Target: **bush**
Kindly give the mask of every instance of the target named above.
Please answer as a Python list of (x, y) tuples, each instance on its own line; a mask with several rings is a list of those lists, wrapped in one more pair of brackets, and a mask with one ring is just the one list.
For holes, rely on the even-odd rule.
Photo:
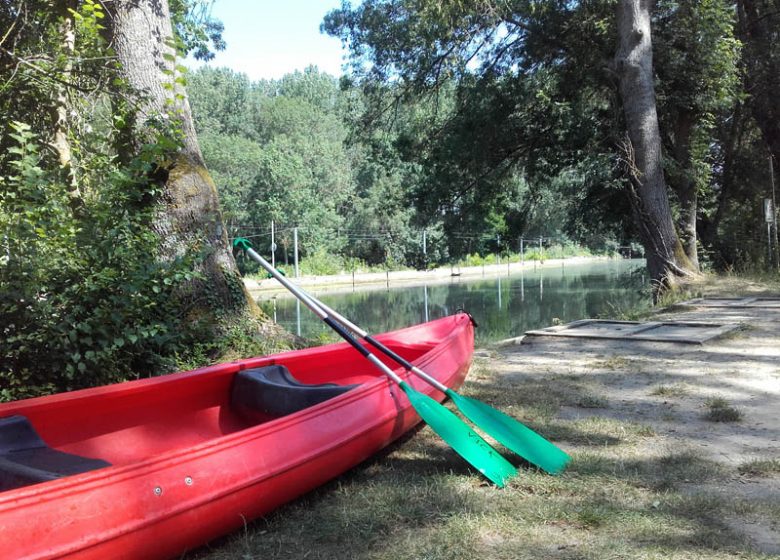
[(4, 257), (0, 262), (0, 381), (0, 401), (108, 383), (164, 372), (196, 342), (207, 336), (205, 323), (185, 313), (190, 302), (180, 301), (178, 288), (198, 278), (193, 271), (194, 253), (166, 263), (156, 258), (160, 240), (149, 228), (153, 217), (151, 185), (134, 179), (133, 169), (119, 170), (115, 163), (97, 164), (90, 170), (101, 189), (84, 197), (84, 206), (79, 210), (74, 208), (66, 185), (55, 172), (45, 171), (38, 140), (27, 125), (14, 122), (9, 139), (13, 146), (0, 157), (0, 235)]

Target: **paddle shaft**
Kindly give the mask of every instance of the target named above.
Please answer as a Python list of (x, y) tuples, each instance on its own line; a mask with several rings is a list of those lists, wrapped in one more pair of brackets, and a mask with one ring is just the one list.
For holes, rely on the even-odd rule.
[(270, 274), (302, 302), (324, 322), (388, 377), (398, 384), (402, 384), (403, 380), (366, 348), (354, 338), (337, 318), (331, 316), (319, 303), (288, 280), (251, 247), (246, 249), (248, 254), (264, 268)]
[(447, 443), (468, 462), (499, 487), (504, 487), (507, 480), (517, 475), (517, 469), (503, 457), (487, 442), (452, 412), (432, 398), (417, 391), (404, 381), (355, 339), (345, 326), (330, 316), (314, 298), (309, 296), (285, 278), (257, 253), (245, 245), (248, 255), (255, 260), (294, 295), (376, 367), (396, 383), (404, 392), (418, 415)]
[(315, 302), (323, 311), (354, 333), (395, 361), (442, 392), (447, 393), (449, 388), (437, 380), (420, 369), (373, 337), (366, 331), (362, 329), (328, 306), (307, 293), (303, 292), (308, 299)]

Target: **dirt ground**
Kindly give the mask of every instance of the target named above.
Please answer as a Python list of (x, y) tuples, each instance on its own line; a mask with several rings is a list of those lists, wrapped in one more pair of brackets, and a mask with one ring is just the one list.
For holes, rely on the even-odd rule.
[[(558, 390), (576, 389), (578, 401), (566, 403), (556, 415), (564, 421), (594, 417), (641, 423), (652, 428), (656, 436), (644, 442), (642, 453), (652, 456), (672, 450), (723, 466), (724, 475), (715, 481), (683, 480), (678, 491), (703, 498), (778, 505), (780, 500), (780, 308), (688, 308), (678, 306), (653, 316), (652, 320), (676, 320), (739, 323), (740, 331), (701, 345), (654, 342), (525, 337), (520, 344), (508, 344), (483, 354), (483, 359), (490, 358), (490, 368), (500, 377), (525, 384), (558, 382)], [(735, 507), (733, 514), (720, 521), (759, 551), (771, 555), (780, 554), (780, 522), (773, 507), (751, 509), (747, 514)], [(565, 436), (558, 443), (570, 453), (578, 452), (578, 442), (567, 442)], [(707, 415), (714, 409), (729, 409), (734, 416)]]

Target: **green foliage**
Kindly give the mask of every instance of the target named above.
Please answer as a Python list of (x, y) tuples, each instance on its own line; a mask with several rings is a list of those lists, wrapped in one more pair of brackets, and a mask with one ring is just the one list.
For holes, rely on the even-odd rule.
[(210, 60), (214, 58), (214, 51), (225, 50), (226, 44), (222, 36), (224, 29), (222, 22), (213, 18), (211, 14), (211, 7), (214, 0), (169, 0), (169, 6), (173, 26), (176, 33), (177, 49), (186, 54), (192, 54), (197, 60)]
[(112, 177), (86, 201), (86, 220), (72, 214), (67, 186), (59, 180), (55, 171), (44, 169), (39, 139), (27, 124), (11, 123), (10, 147), (0, 159), (0, 169), (5, 170), (0, 191), (0, 237), (3, 241), (3, 257), (0, 263), (0, 323), (3, 327), (0, 351), (4, 357), (0, 371), (4, 387), (0, 399), (5, 400), (57, 390), (67, 390), (161, 372), (159, 368), (170, 365), (164, 357), (186, 346), (196, 337), (197, 326), (187, 324), (177, 292), (179, 287), (195, 278), (188, 257), (164, 264), (153, 258), (159, 247), (157, 236), (148, 230), (154, 207), (138, 205), (149, 193), (149, 186), (110, 165), (92, 170), (95, 175)]
[(345, 125), (336, 112), (335, 101), (339, 94), (335, 80), (313, 68), (276, 82), (249, 83), (246, 77), (227, 71), (204, 68), (192, 74), (190, 81), (191, 100), (197, 127), (201, 132), (203, 154), (221, 193), (227, 224), (232, 234), (245, 234), (270, 230), (270, 221), (275, 221), (280, 231), (277, 244), (288, 259), (292, 252), (292, 226), (299, 226), (306, 232), (301, 237), (301, 254), (320, 249), (337, 250), (344, 240), (332, 234), (345, 222), (341, 211), (348, 203), (352, 185), (350, 154), (345, 143), (347, 132)]
[(614, 48), (613, 9), (609, 2), (573, 3), (549, 2), (522, 3), (484, 2), (448, 3), (370, 0), (354, 8), (345, 5), (327, 15), (323, 28), (350, 46), (353, 66), (352, 82), (361, 88), (367, 98), (367, 119), (375, 126), (390, 126), (399, 132), (396, 147), (401, 160), (418, 168), (415, 179), (409, 187), (421, 221), (430, 224), (440, 221), (448, 241), (450, 257), (491, 250), (490, 245), (473, 239), (473, 231), (487, 239), (496, 237), (565, 236), (589, 245), (597, 238), (629, 238), (630, 214), (618, 170), (616, 107), (612, 78), (603, 69)]
[[(347, 83), (365, 95), (364, 128), (381, 127), (398, 133), (396, 144), (399, 159), (418, 168), (408, 188), (423, 219), (439, 220), (448, 238), (451, 257), (492, 250), (463, 236), (464, 229), (508, 237), (563, 236), (599, 250), (607, 238), (627, 246), (636, 236), (635, 216), (625, 193), (624, 127), (612, 64), (616, 42), (615, 1), (607, 0), (591, 2), (522, 2), (474, 1), (442, 3), (424, 0), (367, 0), (355, 6), (346, 4), (328, 14), (321, 28), (350, 47), (352, 71)], [(755, 170), (761, 147), (749, 137), (758, 129), (777, 155), (780, 148), (776, 97), (777, 56), (771, 39), (777, 12), (770, 1), (736, 3), (723, 0), (688, 2), (666, 0), (653, 5), (653, 56), (667, 180), (672, 189), (673, 214), (683, 228), (695, 223), (711, 257), (722, 266), (762, 259), (757, 242), (760, 237), (757, 209), (766, 186)], [(758, 123), (749, 123), (744, 115), (751, 109)], [(744, 52), (738, 36), (747, 42)]]
[[(231, 332), (213, 328), (221, 317), (203, 316), (200, 299), (212, 298), (207, 280), (195, 271), (207, 256), (197, 238), (174, 257), (163, 253), (161, 239), (150, 225), (158, 222), (165, 167), (181, 145), (181, 124), (177, 119), (153, 118), (145, 144), (139, 146), (132, 141), (138, 97), (121, 77), (113, 54), (105, 40), (107, 22), (101, 2), (80, 0), (70, 10), (65, 3), (26, 0), (17, 6), (0, 5), (0, 27), (4, 29), (0, 67), (0, 263), (0, 401), (83, 387), (172, 371), (186, 364), (203, 365), (230, 344), (240, 345)], [(199, 25), (191, 11), (205, 3), (173, 2), (183, 41), (191, 40), (186, 49), (203, 44), (204, 36), (187, 38)], [(181, 66), (174, 67), (163, 87), (179, 98), (184, 80)], [(245, 301), (238, 277), (229, 286)], [(193, 297), (191, 287), (196, 284), (203, 288)]]
[(304, 259), (300, 263), (299, 270), (302, 275), (333, 275), (364, 272), (384, 272), (385, 267), (376, 266), (372, 266), (362, 260), (357, 258), (331, 254), (319, 249)]

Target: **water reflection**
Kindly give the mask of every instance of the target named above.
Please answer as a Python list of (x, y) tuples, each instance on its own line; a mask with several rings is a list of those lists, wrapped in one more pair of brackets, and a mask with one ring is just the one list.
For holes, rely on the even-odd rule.
[[(469, 311), (480, 325), (477, 334), (478, 342), (489, 342), (522, 334), (526, 330), (548, 326), (555, 321), (566, 322), (579, 319), (614, 314), (641, 305), (650, 305), (650, 297), (644, 283), (644, 261), (616, 260), (554, 268), (539, 268), (510, 275), (482, 278), (454, 277), (447, 283), (404, 286), (340, 293), (314, 292), (317, 297), (370, 332), (381, 332), (438, 318), (462, 309)], [(261, 307), (278, 323), (298, 336), (313, 337), (328, 330), (309, 310), (293, 299), (282, 297), (261, 303)]]

